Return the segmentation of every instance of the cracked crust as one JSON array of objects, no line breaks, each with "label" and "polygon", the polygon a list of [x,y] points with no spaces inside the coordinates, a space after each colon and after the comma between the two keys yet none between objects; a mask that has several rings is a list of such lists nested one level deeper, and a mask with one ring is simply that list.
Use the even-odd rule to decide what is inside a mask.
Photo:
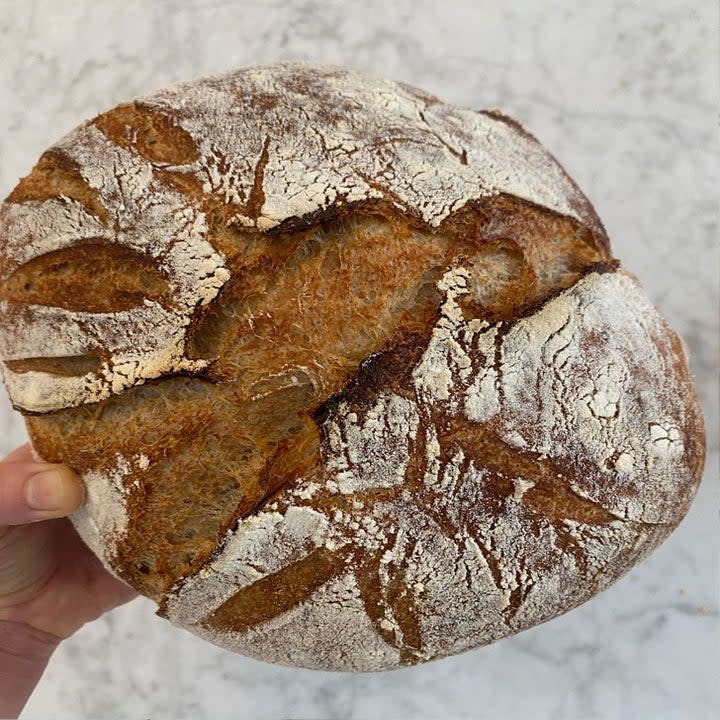
[{"label": "cracked crust", "polygon": [[[680,483],[677,476],[694,477],[702,462],[701,420],[696,406],[685,402],[688,386],[663,356],[666,328],[631,278],[622,272],[594,272],[513,323],[465,322],[457,301],[469,292],[466,272],[457,268],[439,281],[446,299],[430,340],[419,359],[405,352],[376,359],[357,382],[325,408],[322,423],[324,464],[281,488],[239,525],[201,572],[177,584],[163,608],[169,618],[228,648],[265,659],[346,670],[375,670],[432,659],[496,640],[577,606],[623,574],[667,536],[693,497],[696,482]],[[663,376],[655,388],[637,395],[621,380],[612,389],[622,394],[622,410],[609,412],[605,369],[619,367],[616,378],[639,377],[638,358]],[[316,608],[330,606],[357,639],[340,650]],[[246,620],[255,616],[258,587],[272,587],[283,600],[255,626]],[[487,373],[495,373],[481,420],[468,413],[468,400]],[[323,581],[300,600],[293,592],[297,576]],[[611,331],[619,340],[587,350],[589,337]],[[266,547],[280,538],[275,529],[284,527],[283,555]],[[623,452],[634,455],[633,471],[617,462]],[[662,432],[646,420],[663,416]],[[582,392],[586,379],[595,383],[589,393]],[[559,381],[554,368],[560,362],[565,366]],[[522,396],[532,387],[534,403]],[[287,647],[296,634],[303,642]]]},{"label": "cracked crust", "polygon": [[76,528],[112,571],[157,602],[167,618],[224,647],[272,662],[333,670],[382,670],[445,656],[499,639],[567,611],[608,585],[659,544],[683,517],[697,487],[704,457],[702,422],[680,342],[611,254],[604,231],[590,204],[554,159],[515,121],[495,111],[474,112],[449,106],[416,89],[340,68],[280,64],[182,84],[111,111],[77,129],[49,151],[0,208],[0,358],[13,401],[24,413],[38,455],[76,467],[88,485],[88,505],[74,516]]}]

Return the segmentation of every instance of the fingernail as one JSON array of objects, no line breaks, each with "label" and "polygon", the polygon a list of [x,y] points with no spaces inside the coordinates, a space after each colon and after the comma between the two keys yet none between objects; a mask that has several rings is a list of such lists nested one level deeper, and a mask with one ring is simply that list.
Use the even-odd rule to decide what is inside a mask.
[{"label": "fingernail", "polygon": [[28,505],[31,509],[48,512],[69,512],[76,507],[78,494],[74,483],[65,470],[49,469],[32,475],[25,483],[25,498]]}]

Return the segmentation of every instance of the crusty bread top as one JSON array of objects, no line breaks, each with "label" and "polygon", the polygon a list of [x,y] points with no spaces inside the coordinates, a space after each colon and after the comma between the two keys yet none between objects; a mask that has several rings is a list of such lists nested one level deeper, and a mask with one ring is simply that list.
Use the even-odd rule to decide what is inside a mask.
[{"label": "crusty bread top", "polygon": [[[75,130],[49,150],[32,175],[20,183],[0,212],[0,281],[0,308],[22,332],[7,331],[0,336],[0,357],[11,398],[16,406],[28,412],[43,412],[104,399],[149,379],[173,373],[200,371],[207,365],[184,356],[184,333],[197,307],[212,301],[230,276],[221,256],[207,239],[218,224],[267,230],[311,225],[332,211],[370,201],[382,202],[428,226],[437,227],[469,203],[504,193],[575,218],[591,230],[598,244],[608,245],[600,223],[584,195],[542,146],[510,119],[493,112],[478,112],[452,107],[414,89],[348,69],[288,64],[250,69],[175,86],[109,112]],[[42,277],[46,293],[49,271],[69,254],[84,255],[98,267],[144,265],[145,273],[125,295],[109,293],[107,283],[91,297],[88,287],[67,291],[62,308],[44,306],[42,293],[27,280],[29,267]],[[47,379],[47,361],[31,365],[30,360],[49,356],[79,358],[71,374]],[[89,335],[115,357],[92,362]],[[140,284],[146,291],[142,309],[122,300],[137,298]],[[75,330],[62,320],[72,311]],[[24,301],[22,310],[2,298]],[[160,290],[147,293],[150,279]],[[87,362],[86,373],[75,372]]]},{"label": "crusty bread top", "polygon": [[679,341],[612,255],[604,232],[590,205],[550,155],[513,121],[498,114],[455,109],[411,88],[338,68],[282,65],[188,83],[117,108],[74,131],[45,154],[0,210],[0,357],[13,401],[25,414],[39,456],[74,466],[86,482],[89,502],[72,518],[79,532],[113,572],[156,601],[170,619],[226,646],[267,660],[330,669],[372,670],[413,663],[489,642],[565,611],[605,587],[661,541],[685,513],[699,481],[703,459],[702,420]]},{"label": "crusty bread top", "polygon": [[[492,323],[464,318],[462,302],[473,283],[465,267],[448,271],[438,283],[445,300],[429,341],[414,366],[386,355],[377,361],[391,369],[366,368],[359,381],[327,406],[321,425],[323,464],[299,474],[230,530],[206,566],[180,581],[165,598],[164,614],[223,646],[250,653],[260,637],[267,659],[283,661],[291,644],[304,665],[320,667],[338,651],[345,669],[370,669],[425,659],[490,641],[566,610],[613,581],[666,536],[692,500],[702,462],[701,421],[683,376],[681,347],[634,280],[624,272],[594,272],[513,323]],[[299,634],[304,631],[308,649],[301,654]]]},{"label": "crusty bread top", "polygon": [[456,108],[414,88],[345,68],[287,65],[256,68],[198,82],[184,83],[147,97],[135,107],[171,117],[188,133],[188,156],[167,158],[171,164],[188,164],[196,170],[206,193],[221,193],[237,206],[237,222],[265,231],[293,218],[311,217],[333,205],[371,199],[392,199],[397,206],[434,227],[471,200],[504,192],[573,217],[593,228],[600,226],[596,214],[575,184],[540,144],[512,120],[499,113]]}]

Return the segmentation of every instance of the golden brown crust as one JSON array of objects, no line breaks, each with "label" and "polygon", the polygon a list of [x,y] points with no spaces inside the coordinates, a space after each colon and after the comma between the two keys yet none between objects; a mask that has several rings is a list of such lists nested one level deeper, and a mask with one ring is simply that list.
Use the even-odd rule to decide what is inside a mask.
[{"label": "golden brown crust", "polygon": [[[412,228],[398,212],[352,216],[347,212],[312,229],[282,237],[211,229],[210,237],[223,234],[222,251],[234,276],[217,299],[196,315],[187,340],[189,357],[212,360],[205,375],[213,381],[189,405],[182,395],[166,397],[162,382],[124,394],[122,406],[133,419],[132,433],[102,406],[117,406],[116,399],[95,406],[94,434],[124,454],[139,445],[152,463],[131,503],[129,529],[118,549],[119,557],[142,558],[137,562],[118,561],[117,568],[129,583],[158,600],[181,577],[200,569],[232,523],[258,506],[269,494],[317,462],[317,429],[310,417],[351,384],[365,358],[405,348],[402,363],[406,374],[426,344],[435,321],[440,298],[436,286],[445,268],[465,259],[476,271],[486,302],[467,300],[466,312],[491,320],[516,317],[521,310],[572,284],[587,268],[606,257],[588,243],[588,237],[575,222],[505,197],[485,202],[479,211],[468,210],[433,233]],[[54,427],[60,434],[54,446],[64,445],[77,467],[75,437],[82,443],[87,412],[82,406],[35,418],[30,423],[38,451],[45,456]],[[503,248],[511,248],[521,266],[516,275],[502,284]],[[75,281],[80,286],[92,280],[80,263],[74,263]],[[156,433],[142,429],[174,427],[162,443],[150,441]],[[370,390],[381,383],[365,370],[362,384]],[[557,265],[562,271],[551,277],[544,268]],[[67,424],[80,426],[76,435]],[[125,285],[128,274],[119,269]]]},{"label": "golden brown crust", "polygon": [[170,292],[168,280],[146,256],[124,246],[89,242],[45,254],[32,260],[7,278],[0,289],[0,298],[18,304],[38,304],[94,313],[108,313],[128,310],[148,299],[165,304],[169,303]]},{"label": "golden brown crust", "polygon": [[213,79],[117,107],[81,128],[44,156],[0,210],[0,228],[8,236],[0,252],[0,356],[39,455],[71,465],[85,477],[90,501],[75,523],[113,571],[161,606],[163,614],[220,644],[272,661],[331,669],[380,669],[419,662],[497,639],[565,611],[605,587],[662,540],[686,512],[700,476],[704,454],[702,422],[681,345],[611,255],[604,229],[578,187],[518,123],[496,112],[472,113],[444,105],[424,93],[334,69],[282,66]]},{"label": "golden brown crust", "polygon": [[82,176],[75,163],[60,150],[52,149],[43,154],[31,173],[22,179],[6,199],[7,203],[23,203],[31,201],[40,201],[60,197],[72,198],[84,205],[92,214],[102,221],[108,221],[108,210],[103,204],[98,191],[91,188]]},{"label": "golden brown crust", "polygon": [[185,165],[197,159],[197,147],[191,136],[171,121],[168,117],[144,107],[138,102],[121,105],[95,119],[93,123],[110,140],[119,146],[133,151],[154,164],[163,165]]}]

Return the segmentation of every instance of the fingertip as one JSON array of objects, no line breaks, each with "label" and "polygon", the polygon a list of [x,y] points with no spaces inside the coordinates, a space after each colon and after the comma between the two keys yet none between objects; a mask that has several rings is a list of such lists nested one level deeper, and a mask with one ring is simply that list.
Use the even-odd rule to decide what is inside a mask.
[{"label": "fingertip", "polygon": [[38,519],[66,516],[76,510],[85,502],[85,490],[83,484],[75,473],[67,467],[62,465],[44,464],[41,470],[32,474],[26,479],[24,487],[24,497],[29,508],[38,514]]}]

